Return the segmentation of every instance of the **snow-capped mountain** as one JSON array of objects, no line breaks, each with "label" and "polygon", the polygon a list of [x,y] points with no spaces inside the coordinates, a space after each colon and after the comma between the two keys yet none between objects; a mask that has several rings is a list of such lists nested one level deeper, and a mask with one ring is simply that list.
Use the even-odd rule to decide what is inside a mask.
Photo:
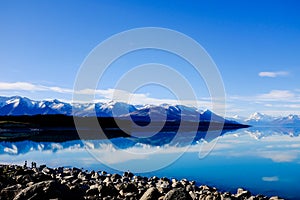
[{"label": "snow-capped mountain", "polygon": [[190,107],[182,105],[171,105],[167,104],[155,105],[138,105],[136,106],[121,102],[110,101],[105,103],[101,102],[97,103],[72,103],[74,104],[67,103],[57,100],[49,100],[37,101],[29,99],[25,97],[15,96],[11,97],[0,97],[0,116],[13,115],[18,115],[57,114],[81,116],[93,116],[97,115],[99,117],[130,117],[135,120],[156,120],[160,120],[164,119],[171,120],[179,120],[181,119],[191,121],[198,121],[199,119],[202,121],[217,121],[219,122],[224,121],[224,118],[215,114],[209,110],[201,111],[194,107]]},{"label": "snow-capped mountain", "polygon": [[278,118],[273,121],[272,122],[272,123],[280,125],[291,126],[295,125],[295,124],[299,126],[300,126],[300,116],[296,115],[289,115],[286,117]]},{"label": "snow-capped mountain", "polygon": [[181,119],[191,121],[215,121],[219,122],[223,121],[226,123],[240,123],[255,126],[300,126],[300,116],[296,115],[291,115],[284,117],[275,117],[257,112],[254,113],[248,117],[235,116],[226,120],[222,117],[217,115],[209,110],[200,110],[194,107],[190,107],[182,105],[171,105],[167,104],[155,105],[132,105],[122,102],[111,101],[104,103],[105,102],[91,103],[74,103],[72,104],[60,101],[56,99],[50,100],[35,101],[25,97],[15,96],[10,97],[0,97],[0,116],[14,115],[61,114],[65,115],[86,116],[111,117],[130,117],[135,120],[160,120],[179,120]]},{"label": "snow-capped mountain", "polygon": [[245,119],[245,123],[246,122],[250,124],[254,124],[263,122],[266,123],[273,121],[275,118],[271,116],[261,113],[257,112],[254,113],[249,116],[249,118]]},{"label": "snow-capped mountain", "polygon": [[35,101],[25,97],[15,96],[11,97],[1,97],[0,100],[0,114],[1,116],[8,115],[26,115],[47,114],[58,114],[71,115],[72,113],[72,106],[71,104],[62,102],[56,99],[52,100]]},{"label": "snow-capped mountain", "polygon": [[136,120],[139,120],[145,118],[149,118],[150,120],[150,116],[152,119],[163,120],[165,119],[170,120],[176,120],[181,119],[191,121],[196,121],[200,119],[200,113],[193,107],[189,107],[181,105],[173,105],[163,104],[158,106],[154,105],[145,105],[126,115],[122,115],[122,117],[126,117],[130,116],[132,118]]},{"label": "snow-capped mountain", "polygon": [[131,113],[137,110],[135,107],[135,106],[121,102],[109,101],[111,102],[105,103],[97,103],[95,104],[95,108],[97,116],[102,117],[121,116],[126,114]]},{"label": "snow-capped mountain", "polygon": [[72,112],[72,106],[69,104],[60,101],[55,99],[56,100],[45,101],[47,100],[41,101],[35,101],[25,97],[15,96],[11,97],[1,97],[0,100],[0,115],[26,115],[47,114],[61,114],[70,115]]},{"label": "snow-capped mountain", "polygon": [[235,116],[231,118],[229,118],[240,123],[246,124],[254,126],[274,126],[278,127],[283,126],[285,127],[290,126],[300,126],[300,116],[296,115],[291,115],[280,117],[276,117],[269,115],[257,112],[256,112],[252,114],[247,118],[239,116]]}]

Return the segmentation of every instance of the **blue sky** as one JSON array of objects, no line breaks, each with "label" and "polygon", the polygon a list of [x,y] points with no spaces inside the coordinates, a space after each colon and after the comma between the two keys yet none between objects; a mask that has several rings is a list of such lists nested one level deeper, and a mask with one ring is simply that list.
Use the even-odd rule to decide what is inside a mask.
[{"label": "blue sky", "polygon": [[[27,96],[33,99],[51,99],[56,98],[69,101],[72,97],[72,90],[80,65],[92,49],[110,36],[129,29],[144,27],[162,27],[172,29],[184,33],[195,40],[204,47],[217,65],[223,79],[227,100],[227,115],[248,115],[253,112],[258,111],[275,115],[283,115],[291,113],[300,114],[300,17],[299,13],[300,5],[299,1],[212,1],[141,1],[135,0],[121,1],[61,1],[57,0],[47,1],[18,1],[0,0],[0,95],[10,96],[15,95]],[[114,63],[104,79],[104,83],[99,85],[100,90],[109,92],[120,77],[134,66],[145,63],[154,62],[167,64],[185,75],[195,89],[198,97],[206,107],[205,100],[210,97],[203,81],[193,73],[188,64],[177,57],[164,52],[146,50],[124,56]],[[168,100],[175,97],[165,89],[155,86],[140,88],[139,92],[144,100]],[[106,94],[102,98],[110,98]]]}]

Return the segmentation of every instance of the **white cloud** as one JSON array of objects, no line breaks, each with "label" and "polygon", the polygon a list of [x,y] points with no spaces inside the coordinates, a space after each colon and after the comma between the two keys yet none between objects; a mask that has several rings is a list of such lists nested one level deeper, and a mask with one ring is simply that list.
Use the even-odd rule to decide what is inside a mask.
[{"label": "white cloud", "polygon": [[273,105],[268,103],[269,104],[264,104],[265,107],[273,107]]},{"label": "white cloud", "polygon": [[60,93],[71,93],[74,91],[71,89],[64,88],[58,87],[52,87],[36,84],[34,84],[26,82],[0,82],[0,91],[29,91],[33,92],[36,91],[50,91]]},{"label": "white cloud", "polygon": [[289,74],[289,72],[285,71],[270,72],[266,71],[264,72],[259,72],[258,76],[259,75],[261,77],[269,77],[274,78],[280,76],[288,76]]},{"label": "white cloud", "polygon": [[260,103],[263,102],[272,102],[276,101],[289,102],[300,102],[300,95],[289,90],[271,90],[270,92],[256,95],[250,96],[242,96],[234,95],[228,96],[228,99],[231,101],[244,101],[249,102],[247,101]]},{"label": "white cloud", "polygon": [[73,91],[74,90],[65,88],[57,87],[50,87],[42,86],[46,89],[44,90],[48,90],[59,93],[72,93]]},{"label": "white cloud", "polygon": [[44,86],[39,85],[35,85],[31,83],[23,82],[16,82],[12,83],[6,82],[0,82],[0,90],[15,90],[32,91],[43,91],[48,89]]},{"label": "white cloud", "polygon": [[272,176],[274,177],[262,177],[262,180],[268,182],[274,182],[279,181],[279,178],[276,176]]},{"label": "white cloud", "polygon": [[258,100],[264,100],[273,101],[288,100],[292,98],[295,98],[296,95],[290,91],[288,90],[273,90],[268,93],[259,95],[257,97]]},{"label": "white cloud", "polygon": [[268,158],[272,160],[274,162],[279,162],[277,163],[284,162],[291,162],[298,158],[299,152],[300,151],[289,151],[285,152],[275,151],[264,151],[266,152],[261,152],[261,157]]},{"label": "white cloud", "polygon": [[296,108],[300,108],[300,104],[296,104],[290,103],[292,104],[288,103],[290,104],[282,104],[276,103],[278,104],[265,104],[263,105],[267,107],[282,108],[292,108],[292,109]]},{"label": "white cloud", "polygon": [[292,114],[296,114],[300,115],[300,94],[295,90],[271,90],[270,92],[250,96],[228,95],[227,98],[227,104],[229,103],[235,106],[235,108],[242,108],[242,111],[232,113],[234,114],[238,113],[243,116],[247,116],[254,112],[263,112],[263,113],[275,116],[280,116]]},{"label": "white cloud", "polygon": [[300,104],[288,104],[286,105],[282,105],[282,107],[289,108],[294,108],[298,109],[299,108],[300,110]]}]

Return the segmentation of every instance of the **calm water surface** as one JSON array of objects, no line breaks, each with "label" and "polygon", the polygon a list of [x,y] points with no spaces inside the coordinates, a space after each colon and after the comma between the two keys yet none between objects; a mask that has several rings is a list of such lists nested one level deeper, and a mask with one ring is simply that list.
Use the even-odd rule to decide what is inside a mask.
[{"label": "calm water surface", "polygon": [[[111,140],[77,141],[70,141],[61,143],[24,141],[16,142],[0,142],[0,163],[15,164],[23,164],[26,159],[29,164],[32,160],[40,164],[46,164],[51,167],[64,166],[72,166],[92,170],[105,170],[111,173],[129,170],[145,176],[164,176],[177,179],[186,178],[195,180],[200,184],[208,184],[224,191],[236,192],[236,188],[243,187],[250,190],[255,194],[278,195],[290,199],[300,199],[300,137],[298,137],[300,130],[296,128],[255,128],[251,127],[227,133],[217,138],[213,133],[207,133],[204,140],[201,132],[191,144],[183,136],[174,142],[169,142],[174,138],[172,134],[164,138],[141,139],[129,138],[116,138]],[[199,154],[200,150],[206,149],[208,154]]]}]

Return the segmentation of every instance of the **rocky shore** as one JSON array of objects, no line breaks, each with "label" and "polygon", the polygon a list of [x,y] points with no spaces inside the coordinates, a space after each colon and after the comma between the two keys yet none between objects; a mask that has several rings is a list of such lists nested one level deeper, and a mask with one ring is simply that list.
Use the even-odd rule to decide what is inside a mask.
[{"label": "rocky shore", "polygon": [[191,200],[195,199],[204,200],[277,200],[282,198],[276,197],[269,197],[262,195],[253,196],[249,191],[239,188],[235,194],[227,192],[219,192],[216,188],[203,185],[197,186],[194,181],[190,181],[185,179],[179,180],[165,178],[136,176],[130,172],[126,172],[122,175],[116,174],[110,174],[103,171],[88,171],[76,168],[65,168],[61,167],[52,169],[44,165],[31,167],[14,165],[0,165],[0,200],[7,200],[12,199],[16,200],[65,199],[101,199],[105,200],[114,199],[127,199],[132,200],[136,199],[147,200],[155,200],[159,199],[164,200]]}]

